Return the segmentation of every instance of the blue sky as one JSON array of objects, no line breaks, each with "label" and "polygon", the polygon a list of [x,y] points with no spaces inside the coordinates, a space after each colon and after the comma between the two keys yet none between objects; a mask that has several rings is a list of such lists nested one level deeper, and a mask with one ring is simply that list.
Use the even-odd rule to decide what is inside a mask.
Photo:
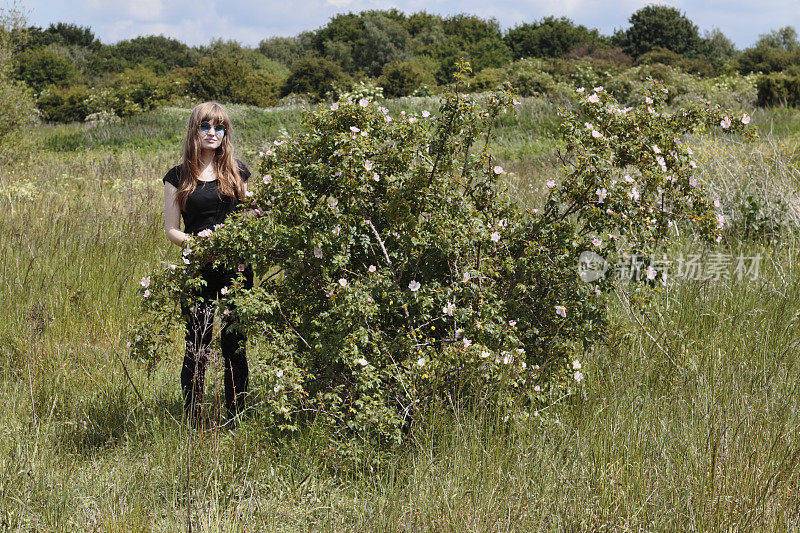
[{"label": "blue sky", "polygon": [[[445,15],[467,12],[485,18],[495,17],[504,29],[552,15],[569,17],[575,22],[608,34],[619,28],[626,28],[629,16],[637,9],[654,2],[635,0],[494,0],[489,2],[476,0],[264,0],[228,0],[224,2],[200,2],[196,0],[128,0],[121,2],[102,0],[23,0],[29,23],[44,27],[54,22],[68,22],[90,27],[103,42],[108,43],[141,35],[162,34],[192,45],[206,44],[213,38],[233,39],[250,46],[269,36],[290,36],[325,25],[330,18],[340,12],[395,8],[407,13],[423,11]],[[762,34],[787,25],[800,29],[800,6],[798,0],[666,0],[659,3],[680,9],[703,31],[718,27],[741,48],[749,46]]]}]

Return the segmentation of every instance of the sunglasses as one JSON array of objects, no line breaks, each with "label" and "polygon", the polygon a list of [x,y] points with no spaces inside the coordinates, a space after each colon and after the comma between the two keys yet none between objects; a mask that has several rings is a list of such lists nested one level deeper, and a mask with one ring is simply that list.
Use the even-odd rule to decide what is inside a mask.
[{"label": "sunglasses", "polygon": [[[212,126],[210,122],[206,121],[200,122],[200,129],[201,133],[205,134],[212,130]],[[213,126],[214,133],[218,136],[223,136],[226,132],[225,126],[221,124],[216,124],[218,125]]]}]

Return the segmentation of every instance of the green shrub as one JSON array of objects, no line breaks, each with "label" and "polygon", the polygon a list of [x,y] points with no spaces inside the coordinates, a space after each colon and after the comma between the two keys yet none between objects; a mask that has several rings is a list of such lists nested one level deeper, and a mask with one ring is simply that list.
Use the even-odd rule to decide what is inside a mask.
[{"label": "green shrub", "polygon": [[524,417],[578,387],[583,377],[579,358],[605,336],[605,298],[610,278],[583,283],[574,271],[581,251],[595,250],[611,260],[624,253],[651,253],[676,224],[711,241],[724,223],[702,185],[696,184],[691,153],[679,140],[682,135],[721,121],[728,131],[743,131],[744,126],[717,109],[696,106],[674,113],[664,112],[664,92],[657,87],[643,106],[625,111],[601,88],[581,94],[581,112],[565,112],[563,130],[572,165],[564,169],[560,186],[554,181],[541,211],[521,206],[501,178],[504,173],[487,148],[493,125],[515,98],[508,90],[476,100],[462,92],[463,84],[444,94],[438,117],[426,113],[388,116],[388,110],[365,101],[308,111],[305,131],[288,142],[277,142],[259,164],[260,179],[253,179],[252,212],[235,215],[208,235],[192,238],[179,263],[142,280],[143,312],[132,338],[133,356],[154,366],[171,349],[175,303],[197,286],[199,268],[208,261],[235,269],[240,262],[252,264],[259,281],[253,289],[245,289],[239,279],[215,304],[241,328],[264,343],[270,358],[262,367],[267,387],[258,408],[270,423],[294,430],[308,411],[355,436],[387,442],[398,442],[421,408],[433,402],[471,398],[503,417]]},{"label": "green shrub", "polygon": [[66,85],[78,75],[77,69],[65,58],[45,48],[37,48],[24,51],[15,56],[16,67],[15,72],[16,76],[37,92],[52,84],[58,86]]},{"label": "green shrub", "polygon": [[800,76],[792,76],[780,73],[764,75],[758,77],[757,84],[758,106],[781,106],[800,107]]},{"label": "green shrub", "polygon": [[87,102],[91,93],[86,87],[78,86],[65,89],[50,86],[42,91],[39,95],[36,101],[36,106],[39,110],[43,120],[51,122],[68,122],[81,121],[90,113],[89,106]]},{"label": "green shrub", "polygon": [[384,92],[387,97],[399,97],[411,95],[422,85],[435,85],[435,79],[429,72],[417,63],[413,61],[395,61],[386,65],[383,69],[378,82],[383,88]]},{"label": "green shrub", "polygon": [[546,63],[541,60],[533,59],[522,59],[512,64],[507,70],[507,75],[508,79],[521,96],[527,97],[528,96],[547,95],[557,86],[553,76],[544,70]]},{"label": "green shrub", "polygon": [[339,65],[325,58],[313,56],[307,56],[297,60],[292,64],[289,76],[284,83],[281,93],[284,97],[292,93],[299,94],[307,94],[318,101],[323,99],[327,94],[333,92],[337,84],[344,84],[350,80]]}]

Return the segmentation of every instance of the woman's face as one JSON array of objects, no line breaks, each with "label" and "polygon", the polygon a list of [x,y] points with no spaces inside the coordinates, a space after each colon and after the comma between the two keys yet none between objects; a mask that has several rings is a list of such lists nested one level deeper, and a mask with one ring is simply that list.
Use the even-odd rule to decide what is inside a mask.
[{"label": "woman's face", "polygon": [[201,146],[203,150],[216,150],[221,144],[226,131],[225,127],[221,124],[217,124],[212,120],[208,121],[201,121],[199,128]]}]

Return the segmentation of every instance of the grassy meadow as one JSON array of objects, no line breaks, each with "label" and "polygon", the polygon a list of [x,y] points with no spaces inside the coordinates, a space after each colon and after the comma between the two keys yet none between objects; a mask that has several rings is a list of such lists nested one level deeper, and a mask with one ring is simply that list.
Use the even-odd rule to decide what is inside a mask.
[{"label": "grassy meadow", "polygon": [[[112,125],[38,126],[0,168],[0,531],[184,531],[259,531],[798,531],[800,524],[800,244],[795,226],[800,222],[800,113],[788,109],[750,110],[762,139],[746,146],[718,136],[692,139],[703,179],[719,194],[732,229],[718,249],[702,250],[687,236],[668,254],[718,253],[761,257],[757,279],[730,277],[702,281],[679,278],[658,290],[642,314],[629,306],[638,291],[620,283],[610,305],[615,331],[607,343],[580,357],[586,377],[578,394],[560,400],[537,416],[509,425],[474,406],[450,406],[429,412],[407,444],[390,451],[364,448],[361,466],[343,462],[324,430],[311,423],[295,434],[280,434],[260,422],[257,412],[234,431],[217,428],[191,432],[181,421],[179,375],[183,346],[177,331],[173,357],[150,374],[127,357],[125,331],[138,312],[138,279],[179,252],[163,235],[161,177],[177,160],[188,109],[166,108]],[[503,118],[494,148],[522,202],[540,201],[546,180],[558,177],[558,120],[553,106],[544,100],[524,99],[516,117]],[[252,168],[263,144],[301,129],[300,110],[230,107],[241,156]],[[396,100],[390,108],[437,109],[431,98]],[[208,368],[209,393],[221,396],[221,364]],[[251,387],[259,387],[257,346],[253,348]]]}]

